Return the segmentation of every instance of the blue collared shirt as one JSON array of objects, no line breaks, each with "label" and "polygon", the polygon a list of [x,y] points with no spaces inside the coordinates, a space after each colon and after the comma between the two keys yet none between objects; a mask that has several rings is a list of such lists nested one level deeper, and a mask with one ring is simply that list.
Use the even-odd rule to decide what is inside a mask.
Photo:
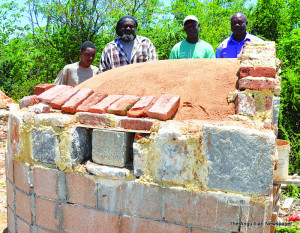
[{"label": "blue collared shirt", "polygon": [[247,32],[245,39],[239,42],[234,39],[233,35],[223,41],[218,47],[216,53],[216,58],[237,58],[238,55],[241,51],[243,46],[246,41],[258,42],[262,42],[263,40],[255,36],[248,33]]}]

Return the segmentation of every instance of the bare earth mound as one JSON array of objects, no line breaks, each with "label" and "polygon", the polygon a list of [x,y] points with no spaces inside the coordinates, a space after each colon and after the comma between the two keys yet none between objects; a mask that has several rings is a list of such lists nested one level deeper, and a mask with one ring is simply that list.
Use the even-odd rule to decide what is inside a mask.
[{"label": "bare earth mound", "polygon": [[104,92],[108,94],[115,94],[143,96],[154,95],[158,97],[162,94],[172,94],[180,96],[180,106],[173,120],[185,120],[189,119],[206,120],[228,120],[228,116],[235,113],[234,104],[228,104],[227,99],[228,93],[236,90],[237,74],[240,62],[236,59],[183,59],[181,60],[166,60],[129,65],[108,71],[95,76],[79,85],[80,88],[90,88],[97,92]]}]

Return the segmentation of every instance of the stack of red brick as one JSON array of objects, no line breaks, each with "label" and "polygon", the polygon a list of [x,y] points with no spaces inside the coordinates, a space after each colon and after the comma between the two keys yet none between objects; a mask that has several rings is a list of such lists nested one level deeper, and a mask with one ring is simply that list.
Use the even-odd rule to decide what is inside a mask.
[{"label": "stack of red brick", "polygon": [[[60,109],[64,112],[73,114],[77,112],[87,112],[103,114],[108,113],[132,117],[148,117],[163,120],[168,120],[173,116],[179,107],[180,97],[176,95],[164,94],[158,98],[154,96],[149,96],[139,97],[131,95],[109,95],[105,93],[94,93],[93,90],[86,88],[78,89],[80,88],[63,85],[43,84],[42,85],[36,86],[34,90],[35,95],[25,97],[19,100],[19,104],[20,108],[32,106],[40,102],[48,104],[54,109]],[[45,108],[44,108],[46,112],[50,110]]]},{"label": "stack of red brick", "polygon": [[[280,89],[280,85],[281,81],[278,75],[279,70],[276,58],[275,42],[264,42],[262,43],[246,43],[240,56],[241,63],[239,73],[239,79],[237,85],[239,90],[240,90],[235,100],[236,108],[236,114],[252,116],[256,115],[257,109],[257,105],[263,103],[265,111],[272,110],[273,106],[273,95],[279,95]],[[255,93],[258,96],[262,96],[263,91],[265,93],[264,97],[264,101],[259,101],[255,99]],[[244,92],[244,90],[249,90],[252,92]]]}]

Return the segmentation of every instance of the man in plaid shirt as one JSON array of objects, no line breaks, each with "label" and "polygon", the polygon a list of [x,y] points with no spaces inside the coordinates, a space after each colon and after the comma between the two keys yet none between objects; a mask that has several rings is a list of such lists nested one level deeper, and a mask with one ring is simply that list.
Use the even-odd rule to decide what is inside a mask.
[{"label": "man in plaid shirt", "polygon": [[124,16],[117,21],[116,33],[120,37],[108,43],[104,49],[101,56],[100,67],[100,72],[102,72],[122,66],[130,64],[152,61],[158,60],[157,54],[154,46],[148,38],[136,35],[136,31],[138,24],[137,20],[131,16]]}]

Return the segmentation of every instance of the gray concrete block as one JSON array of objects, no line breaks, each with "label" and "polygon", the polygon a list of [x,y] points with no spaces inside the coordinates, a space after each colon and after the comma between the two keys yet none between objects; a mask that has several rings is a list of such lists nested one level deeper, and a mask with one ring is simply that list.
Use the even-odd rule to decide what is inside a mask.
[{"label": "gray concrete block", "polygon": [[91,173],[97,176],[104,177],[112,179],[119,179],[121,180],[130,177],[130,170],[125,168],[121,168],[108,166],[96,164],[91,162],[87,162],[86,165],[86,169]]},{"label": "gray concrete block", "polygon": [[35,160],[39,162],[51,164],[55,164],[55,157],[60,154],[59,153],[58,149],[59,139],[50,129],[48,129],[41,131],[37,129],[33,129],[32,134],[32,155],[34,159]]},{"label": "gray concrete block", "polygon": [[94,129],[92,135],[92,160],[96,163],[106,165],[116,166],[120,167],[124,167],[127,162],[132,158],[132,146],[134,138],[134,134],[131,133],[114,131],[98,129]]},{"label": "gray concrete block", "polygon": [[74,163],[81,163],[91,158],[92,156],[92,130],[88,128],[83,128],[79,127],[74,130],[74,131],[72,135],[73,140],[72,143],[72,150],[71,157]]},{"label": "gray concrete block", "polygon": [[275,149],[275,138],[274,134],[271,130],[267,131],[260,131],[252,129],[248,129],[235,126],[220,126],[210,125],[206,124],[203,129],[203,140],[204,154],[207,160],[211,162],[211,163],[208,175],[208,188],[247,193],[263,195],[267,195],[271,193],[272,189]]},{"label": "gray concrete block", "polygon": [[273,99],[273,118],[272,125],[274,126],[278,126],[279,113],[280,105],[280,96],[274,96]]}]

